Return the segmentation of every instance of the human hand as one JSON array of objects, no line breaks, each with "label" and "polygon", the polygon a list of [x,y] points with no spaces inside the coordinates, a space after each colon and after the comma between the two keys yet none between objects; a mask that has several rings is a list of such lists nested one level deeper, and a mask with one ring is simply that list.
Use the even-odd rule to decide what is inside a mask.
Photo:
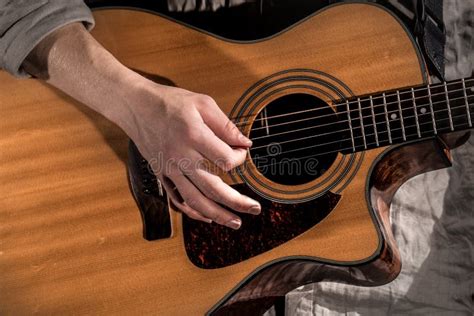
[{"label": "human hand", "polygon": [[163,185],[174,205],[191,218],[209,223],[214,222],[235,229],[240,228],[241,222],[239,217],[225,209],[222,205],[239,212],[259,214],[261,209],[258,202],[241,194],[222,181],[213,171],[208,161],[226,172],[243,163],[246,157],[247,148],[251,146],[251,141],[242,134],[220,109],[211,97],[181,89],[148,82],[140,86],[130,106],[132,124],[127,132],[134,141],[141,153],[149,163],[157,177]]}]

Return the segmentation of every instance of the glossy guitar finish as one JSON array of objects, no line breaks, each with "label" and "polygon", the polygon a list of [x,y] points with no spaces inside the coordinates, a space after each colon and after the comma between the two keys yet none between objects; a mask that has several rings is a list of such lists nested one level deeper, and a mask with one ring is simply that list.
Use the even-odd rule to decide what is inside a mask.
[{"label": "glossy guitar finish", "polygon": [[[433,139],[400,147],[371,149],[363,153],[337,155],[328,171],[309,185],[287,193],[265,191],[267,195],[280,194],[273,202],[283,203],[285,198],[307,200],[307,208],[323,207],[324,219],[304,232],[270,250],[245,258],[229,258],[221,268],[215,268],[219,258],[207,267],[205,259],[200,267],[191,262],[186,251],[184,227],[190,235],[198,224],[189,221],[173,210],[167,218],[154,194],[144,194],[138,168],[131,171],[132,188],[142,206],[156,213],[144,215],[160,226],[158,230],[149,230],[150,239],[163,238],[153,242],[142,240],[139,211],[129,191],[125,165],[128,144],[125,135],[114,126],[85,107],[36,81],[17,81],[0,72],[1,90],[0,220],[0,313],[141,313],[165,315],[234,314],[261,314],[278,298],[300,285],[325,280],[372,286],[386,283],[395,278],[400,269],[400,258],[390,229],[389,208],[392,196],[406,179],[423,172],[449,166],[449,146],[462,140],[457,135],[449,141]],[[240,98],[262,79],[290,70],[313,69],[311,80],[296,76],[280,82],[283,93],[274,92],[274,99],[292,92],[309,93],[330,104],[339,95],[358,95],[426,83],[424,67],[414,43],[405,30],[393,16],[378,6],[363,4],[344,4],[325,9],[273,38],[247,44],[225,41],[149,13],[125,10],[96,11],[94,36],[124,64],[139,71],[160,76],[169,83],[212,96],[226,113],[230,113],[237,108]],[[247,240],[240,245],[233,245],[237,257],[253,241]],[[222,175],[233,186],[245,186],[238,178]],[[198,238],[188,243],[190,252],[203,243]],[[265,236],[265,242],[271,246],[274,241]],[[310,200],[306,192],[319,196]],[[207,226],[211,237],[214,226]]]}]

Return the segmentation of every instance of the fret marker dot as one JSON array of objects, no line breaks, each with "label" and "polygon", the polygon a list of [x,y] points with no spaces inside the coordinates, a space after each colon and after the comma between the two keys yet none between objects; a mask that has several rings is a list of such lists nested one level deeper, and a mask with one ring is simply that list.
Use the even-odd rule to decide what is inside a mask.
[{"label": "fret marker dot", "polygon": [[470,91],[474,93],[474,86],[470,88]]},{"label": "fret marker dot", "polygon": [[427,108],[423,107],[420,109],[420,113],[423,114],[425,114],[427,110],[425,109]]},{"label": "fret marker dot", "polygon": [[396,113],[392,113],[390,117],[392,120],[398,119],[397,118],[397,114]]}]

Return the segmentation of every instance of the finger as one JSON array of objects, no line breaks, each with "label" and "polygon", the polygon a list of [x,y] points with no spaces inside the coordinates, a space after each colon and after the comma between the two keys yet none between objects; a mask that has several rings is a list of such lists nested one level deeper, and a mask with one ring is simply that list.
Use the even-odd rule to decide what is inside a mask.
[{"label": "finger", "polygon": [[172,200],[173,204],[182,212],[192,219],[204,222],[209,224],[212,223],[212,220],[203,216],[197,211],[188,206],[187,204],[183,203],[178,203],[180,202]]},{"label": "finger", "polygon": [[226,226],[233,229],[237,229],[241,227],[241,222],[240,218],[220,206],[206,197],[183,175],[174,175],[176,174],[170,176],[173,183],[177,186],[178,190],[186,205],[195,210],[202,216],[212,220],[218,224]]},{"label": "finger", "polygon": [[205,217],[195,210],[189,207],[185,204],[182,205],[188,209],[185,213],[188,216],[193,219],[205,222],[209,224],[213,223],[212,222],[212,220]]},{"label": "finger", "polygon": [[183,201],[181,197],[177,191],[177,189],[176,187],[168,177],[164,176],[161,182],[170,199],[173,200],[173,203],[177,202],[181,204]]},{"label": "finger", "polygon": [[168,193],[168,196],[173,203],[178,209],[191,218],[197,220],[202,221],[208,223],[212,223],[212,220],[205,217],[184,203],[182,198],[177,191],[177,190],[173,183],[165,176],[162,182],[166,192]]},{"label": "finger", "polygon": [[240,165],[246,160],[247,150],[243,148],[232,148],[213,133],[210,128],[205,125],[204,124],[200,130],[200,135],[195,137],[195,142],[196,150],[212,162],[225,171],[228,171]]},{"label": "finger", "polygon": [[261,212],[261,207],[258,202],[246,196],[239,193],[239,192],[228,185],[218,176],[201,169],[198,169],[189,176],[191,180],[205,196],[212,200],[228,207],[236,211],[256,215]]},{"label": "finger", "polygon": [[205,96],[200,109],[200,113],[204,121],[210,128],[215,134],[218,137],[226,143],[231,146],[240,147],[250,147],[252,144],[251,140],[246,137],[226,115],[222,111],[213,99],[207,96]]}]

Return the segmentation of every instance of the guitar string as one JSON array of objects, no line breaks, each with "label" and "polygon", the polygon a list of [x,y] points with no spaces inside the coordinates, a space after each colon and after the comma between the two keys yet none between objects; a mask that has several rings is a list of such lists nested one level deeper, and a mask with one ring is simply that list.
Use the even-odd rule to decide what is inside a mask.
[{"label": "guitar string", "polygon": [[[351,147],[334,150],[322,153],[295,158],[291,158],[287,160],[263,165],[258,165],[258,167],[265,167],[279,164],[294,160],[298,160],[315,157],[322,156],[326,155],[330,153],[336,153],[344,150],[351,149],[352,149],[352,145]],[[393,140],[402,140],[404,136],[398,136],[400,137],[395,137],[391,139]],[[432,137],[432,135],[430,136],[426,136],[418,139],[420,140],[427,139],[431,137]],[[445,127],[445,128],[440,129],[443,133],[445,129],[449,129],[448,132],[450,131],[449,127]],[[267,156],[264,156],[260,157],[255,158],[257,159],[261,159],[266,157]],[[252,158],[247,158],[246,161],[253,161]],[[368,143],[367,146],[373,145],[377,143]],[[422,125],[426,124],[430,124],[430,122],[425,122],[427,123],[422,123]],[[363,147],[363,145],[358,145],[355,147]],[[418,136],[415,134],[413,134],[409,136]]]},{"label": "guitar string", "polygon": [[[306,118],[290,121],[275,124],[271,125],[268,125],[268,128],[273,127],[291,124],[305,121],[310,120],[317,119],[329,116],[334,116],[335,114],[344,113],[348,113],[343,111],[344,112],[340,112],[329,114],[330,115],[313,116]],[[382,113],[378,113],[375,115],[381,115],[387,113],[387,114],[394,113],[398,113],[400,109],[396,108],[398,109],[387,111]],[[417,108],[430,107],[430,103],[426,103],[428,104],[420,104],[416,105]],[[464,97],[454,98],[450,99],[450,101],[455,101],[461,99],[465,100],[467,98],[463,96]],[[446,103],[446,100],[441,100],[439,101],[431,102],[431,104]],[[252,131],[260,130],[265,128],[267,127],[257,127],[255,128],[251,128],[251,132]],[[358,117],[351,118],[351,121],[355,119],[360,119],[360,116],[356,116]],[[369,118],[372,116],[370,115],[368,116],[364,116],[361,118]],[[474,97],[474,95],[470,95],[466,97],[469,98]],[[408,111],[408,108],[403,109]],[[364,109],[362,110],[368,110],[368,108]],[[356,111],[359,112],[358,108]]]},{"label": "guitar string", "polygon": [[[336,122],[332,122],[319,125],[315,125],[308,127],[286,131],[269,135],[267,135],[251,138],[252,141],[260,139],[269,138],[276,136],[300,131],[310,129],[322,127],[337,124],[348,123],[348,121],[338,121]],[[374,115],[362,116],[362,119],[372,118],[375,117],[385,115],[385,113],[375,113]],[[452,110],[462,108],[466,110],[464,102],[463,105],[457,106],[455,107],[451,106],[450,109]],[[317,119],[323,116],[307,118],[296,121],[297,122],[308,120]],[[450,101],[464,100],[464,97],[450,99]],[[434,110],[435,113],[439,112],[450,111],[446,108],[441,110]],[[291,123],[281,123],[272,125],[272,127],[289,124]],[[416,108],[422,108],[430,105],[428,104],[426,105],[417,105]],[[399,110],[391,111],[393,112],[388,111],[387,114],[394,113],[398,114]],[[411,112],[414,110],[412,106],[411,108],[402,109]],[[433,105],[447,101],[442,101],[432,102]],[[427,112],[425,113],[417,114],[417,116],[427,114],[431,114],[431,112]],[[359,120],[361,116],[357,117],[351,118],[351,120]],[[389,121],[401,121],[398,117],[397,119],[392,119]],[[375,124],[386,124],[385,120],[382,122],[378,122]],[[405,115],[403,119],[410,118],[416,116],[411,116],[405,117]],[[350,128],[345,130],[350,132]],[[255,131],[257,129],[251,129],[251,131]],[[373,125],[372,123],[369,125]]]},{"label": "guitar string", "polygon": [[[327,135],[336,134],[347,131],[354,130],[353,126],[345,129],[338,129],[338,130],[306,137],[280,142],[278,143],[286,143],[288,142]],[[296,132],[307,129],[316,128],[336,124],[349,123],[345,121],[340,121],[338,122],[328,123],[314,126],[295,130],[288,131],[280,133],[281,134]],[[447,109],[437,110],[432,112],[428,112],[404,117],[403,120],[410,118],[414,118],[418,117],[435,115],[433,114],[437,113],[446,112],[450,113]],[[465,105],[454,106],[456,107],[451,107],[451,110],[461,109],[465,112]],[[397,117],[399,118],[389,120],[389,122],[401,122],[401,117]],[[274,134],[272,135],[264,136],[257,138],[259,139],[266,138],[270,138],[279,134]],[[252,147],[251,150],[262,148],[269,145],[263,145],[256,147]],[[388,122],[385,120],[382,122],[378,122],[374,125],[378,125],[382,124],[384,125]],[[372,124],[366,125],[366,127],[371,127],[374,123],[370,123]],[[396,129],[390,129],[390,132],[394,131]],[[256,140],[256,138],[251,138],[252,141]],[[372,116],[367,116],[364,118],[369,118]],[[355,128],[362,128],[359,126]],[[463,116],[467,116],[464,113]],[[354,119],[359,119],[358,117]],[[407,128],[411,126],[407,126]]]},{"label": "guitar string", "polygon": [[[270,125],[268,125],[269,128],[272,127],[290,124],[312,119],[327,117],[333,116],[336,114],[340,115],[345,114],[352,112],[360,112],[359,109],[353,109],[346,111],[335,112],[328,114],[316,116],[312,116],[308,118],[287,121],[282,123],[278,123]],[[391,102],[375,105],[369,108],[365,108],[361,110],[368,110],[371,108],[376,109],[390,105],[399,104],[396,100],[395,102]],[[420,108],[429,106],[431,104],[428,103],[424,104],[415,105]],[[302,112],[306,111],[325,110],[327,111],[327,107],[322,109],[320,107],[319,109],[315,109],[300,111]],[[251,128],[251,132],[252,131],[258,130],[266,128],[266,127],[259,127]],[[441,102],[445,103],[446,101],[444,98],[443,100],[432,102],[434,105]],[[388,108],[386,113],[398,112],[398,107],[397,109],[388,111]],[[425,98],[429,98],[429,95],[427,95],[422,97],[418,97],[418,99]],[[432,94],[431,97],[440,95],[445,93],[440,93],[438,94]],[[407,100],[402,101],[403,102],[407,102],[415,100],[413,99]],[[251,123],[243,125],[241,126],[247,126],[253,124],[252,121]],[[468,99],[474,95],[466,95]],[[452,92],[463,91],[461,89]],[[454,98],[451,98],[450,101],[454,100]],[[463,96],[459,98],[466,98]],[[401,106],[401,101],[400,105]]]},{"label": "guitar string", "polygon": [[[322,110],[326,110],[328,108],[319,108],[315,109],[311,109],[276,115],[266,118],[267,119],[272,119],[277,117],[288,116],[300,113]],[[336,107],[354,103],[370,101],[370,96],[362,99],[357,100],[357,98],[351,101],[345,101],[341,103],[335,103],[334,106]],[[444,88],[444,84],[438,84],[432,85],[425,86],[422,88],[412,90],[415,92],[425,90],[427,93],[429,88],[431,90],[437,88]],[[249,120],[236,123],[241,125],[245,123],[245,125],[258,121],[265,120],[265,118],[262,118],[251,121]],[[430,93],[426,94],[426,95],[408,99],[409,100],[401,100],[404,101],[409,101],[429,97]],[[411,93],[411,89],[407,91],[395,90],[399,92],[400,96],[407,93]],[[462,81],[458,81],[456,82],[450,82],[445,85],[448,86],[455,84],[462,84]],[[462,91],[464,92],[464,87],[456,90],[448,91],[448,95],[450,93]],[[398,103],[398,101],[380,104],[375,106],[389,105]],[[445,95],[447,93],[444,91],[430,95],[433,96]],[[389,97],[393,97],[397,96],[397,92],[391,94],[385,94],[385,98]],[[245,116],[235,117],[231,120],[242,118],[252,117],[255,115],[247,115]],[[383,99],[383,94],[380,96],[372,97],[372,100]],[[348,111],[338,112],[339,113],[343,113],[355,111],[358,111],[358,109],[352,109]],[[474,78],[469,78],[471,79],[464,80],[465,83],[472,81]],[[474,86],[470,87],[466,86],[466,90],[474,88]]]},{"label": "guitar string", "polygon": [[[261,165],[258,164],[257,168],[262,167],[266,167],[283,163],[286,163],[290,161],[316,157],[326,155],[330,153],[337,153],[341,151],[341,150],[352,149],[352,145],[351,147],[343,149],[334,150],[327,152],[310,155],[305,156],[296,158],[290,158],[284,161],[274,162],[269,164]],[[395,137],[391,139],[393,140],[402,140],[404,136],[399,136],[401,137]],[[432,135],[430,136],[426,136],[418,139],[420,140],[427,139],[431,137],[432,137]],[[251,161],[253,161],[252,158],[248,159],[247,157],[246,162]],[[377,143],[368,143],[367,146],[372,145]],[[262,157],[258,157],[255,159],[261,159],[265,157],[263,156]],[[358,145],[355,147],[363,147],[363,145]],[[422,124],[428,124],[431,122],[427,122]],[[448,127],[443,128],[447,130]],[[414,137],[415,134],[410,135]],[[353,153],[352,151],[351,154]]]},{"label": "guitar string", "polygon": [[[237,126],[247,126],[254,123],[258,121],[273,119],[275,118],[289,116],[303,113],[321,111],[326,111],[329,109],[326,107],[322,108],[319,108],[304,110],[297,111],[289,113],[275,115],[265,118],[261,118],[253,120],[254,121],[249,120],[241,122],[234,124]],[[330,116],[336,114],[344,114],[352,112],[357,112],[360,110],[357,108],[355,109],[351,109],[318,116],[319,117],[325,117]],[[391,102],[385,102],[381,104],[377,104],[370,107],[374,108],[396,104],[399,104],[398,100]],[[431,95],[427,94],[427,95],[417,97],[403,100],[400,101],[400,103],[404,102],[408,102],[424,98],[427,98]],[[432,93],[431,97],[446,95],[446,92],[440,92],[438,93]],[[458,89],[447,92],[448,94],[457,92],[464,91],[464,89]],[[337,108],[339,106],[347,106],[347,102],[333,105]],[[370,102],[370,98],[368,99],[360,99],[360,103],[368,101]],[[247,116],[242,117],[252,117],[252,115]],[[350,100],[349,104],[355,101],[351,101]],[[287,123],[291,123],[294,121],[290,121]],[[376,98],[372,98],[373,101]],[[369,108],[363,108],[364,110]],[[244,122],[246,124],[240,124]],[[358,103],[358,101],[354,102]],[[272,125],[268,126],[271,127]]]},{"label": "guitar string", "polygon": [[[349,139],[343,139],[345,140],[340,140],[309,146],[286,151],[275,154],[271,154],[263,156],[260,156],[256,159],[260,159],[268,157],[273,157],[284,154],[303,150],[313,148],[325,146],[335,143],[340,143],[340,142]],[[330,153],[335,152],[343,151],[351,149],[355,149],[355,147],[364,147],[364,145],[356,145],[344,148],[333,151],[325,152],[318,155],[322,155]],[[415,136],[422,140],[423,137],[420,138],[416,133],[406,135],[406,139],[410,137]],[[437,130],[443,132],[445,128],[449,129],[450,132],[452,130],[448,127],[444,127]],[[375,142],[365,144],[368,146],[378,144]],[[457,115],[452,117],[454,118],[461,117],[465,117],[465,115]],[[418,124],[421,125],[431,124],[431,122],[426,122]],[[411,128],[416,127],[416,125],[411,125],[404,128]],[[403,136],[397,137],[391,139],[403,139]],[[444,118],[437,121],[441,121],[447,120],[450,118]],[[397,128],[392,131],[401,130],[401,128]],[[368,136],[375,135],[375,133],[365,135]],[[361,138],[364,136],[357,136],[356,138]],[[425,137],[430,137],[434,135],[432,135]],[[251,148],[249,151],[253,149]],[[389,145],[391,144],[386,144]]]},{"label": "guitar string", "polygon": [[[276,142],[265,145],[255,147],[251,147],[250,150],[256,150],[261,148],[265,148],[273,144],[279,144],[277,145],[313,138],[318,138],[324,136],[333,134],[337,134],[340,132],[348,131],[350,129],[343,129],[341,130],[333,131],[326,133],[320,134],[294,139],[283,141]],[[393,132],[397,130],[405,130],[408,128],[417,127],[417,124],[412,126],[406,126],[402,128],[394,128],[389,132]],[[375,132],[371,134],[366,134],[365,137],[363,135],[359,136],[353,137],[354,139],[358,138],[367,138],[367,136],[376,135]],[[324,145],[351,139],[352,138],[328,142],[320,145]],[[426,122],[418,125],[418,127],[424,124],[430,123],[432,122]],[[384,125],[386,122],[380,122],[375,125],[380,124]],[[415,116],[408,116],[407,118],[415,118]],[[463,115],[458,115],[458,117],[466,117]],[[418,116],[428,115],[426,114],[422,114]],[[440,119],[437,121],[442,121],[444,119]],[[388,133],[388,131],[384,131],[384,133]],[[377,131],[377,135],[381,134]],[[450,118],[445,118],[446,120]],[[397,121],[393,120],[392,122]],[[451,117],[453,118],[457,116]]]},{"label": "guitar string", "polygon": [[[240,118],[252,117],[255,115],[250,115],[231,118],[236,126],[247,126],[256,122],[261,121],[267,119],[267,120],[276,118],[281,117],[289,116],[302,113],[313,112],[327,110],[329,109],[325,107],[323,108],[319,108],[297,111],[294,112],[276,115],[265,118],[261,118],[253,120],[254,121],[249,120],[238,122],[234,121]],[[354,103],[356,104],[364,102],[370,101],[370,96],[369,98],[357,99],[353,101],[350,101],[339,103],[334,104],[334,107],[342,106]],[[396,104],[400,103],[397,100],[392,102],[386,102],[372,106],[374,108]],[[428,91],[428,87],[431,90],[437,88],[444,88],[444,85],[438,86],[428,86],[421,89],[414,89],[414,92],[424,90]],[[427,98],[431,95],[427,94],[422,96],[418,96],[405,100],[401,100],[401,102],[406,102],[424,98]],[[357,109],[349,109],[336,113],[342,114],[359,111]],[[431,97],[437,96],[446,95],[445,91],[437,93],[432,93]],[[464,88],[448,91],[448,94],[463,91],[464,93]],[[385,94],[385,98],[397,96],[397,92],[392,94]],[[411,89],[408,91],[404,91],[400,92],[398,89],[400,96],[407,93],[411,93]],[[460,80],[459,82],[455,82],[447,83],[447,86],[455,84],[463,84]],[[379,97],[372,97],[372,101],[382,98],[383,100],[383,95]],[[318,117],[323,117],[333,115],[334,113],[329,114],[320,116]],[[470,79],[464,81],[469,82],[474,80],[474,78]],[[473,87],[466,87],[466,91],[473,88]]]}]

